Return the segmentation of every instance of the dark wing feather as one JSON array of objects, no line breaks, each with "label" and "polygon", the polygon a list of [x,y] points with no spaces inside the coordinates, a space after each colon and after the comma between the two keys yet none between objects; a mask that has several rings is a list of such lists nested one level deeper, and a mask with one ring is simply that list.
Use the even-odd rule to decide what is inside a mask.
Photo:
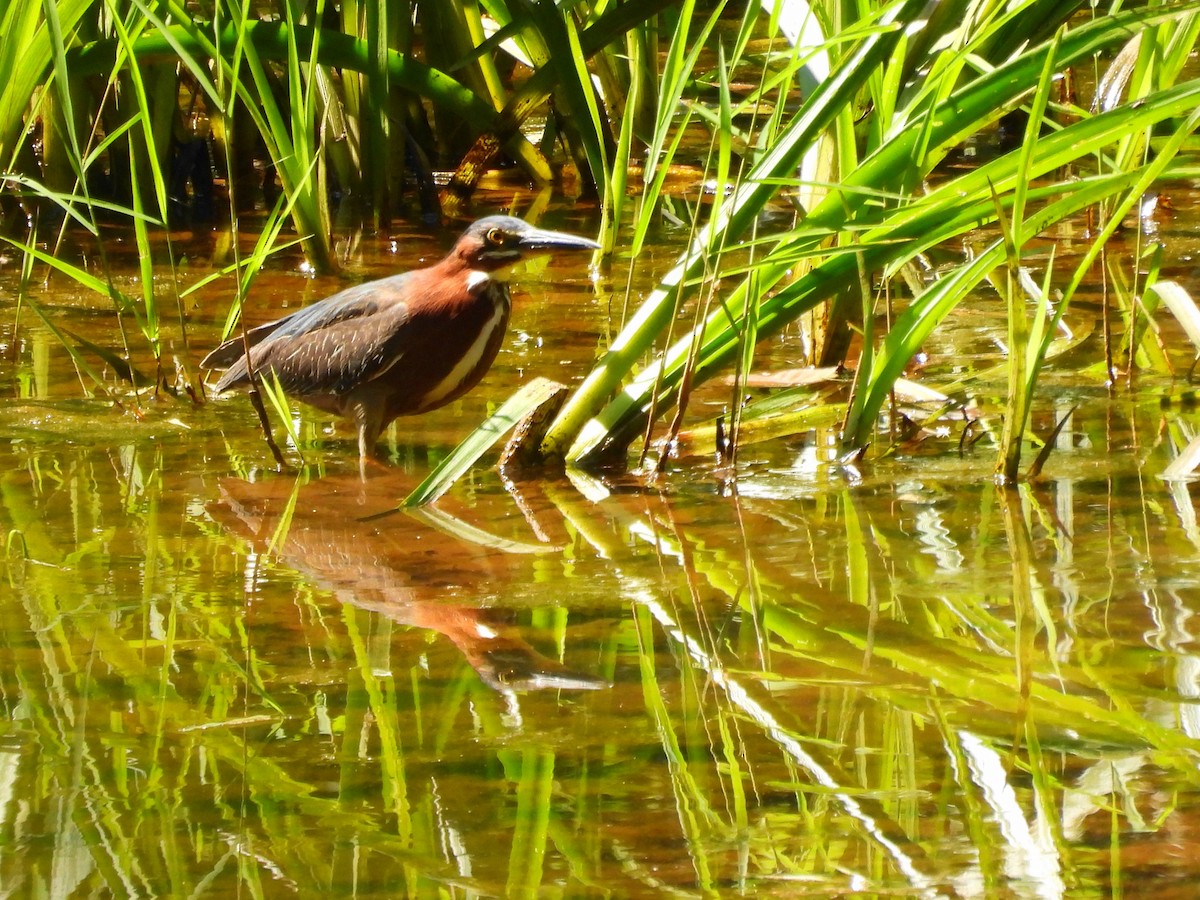
[{"label": "dark wing feather", "polygon": [[[408,317],[406,305],[398,299],[408,273],[352,287],[283,318],[249,331],[255,370],[275,373],[285,390],[292,394],[344,393],[390,367],[401,350],[396,344],[396,334]],[[229,366],[215,386],[217,392],[248,383],[249,378],[240,335],[217,348],[203,362],[210,367]]]},{"label": "dark wing feather", "polygon": [[244,355],[246,342],[252,347],[260,343],[277,329],[286,319],[281,319],[260,325],[247,331],[244,342],[241,334],[226,341],[210,352],[200,363],[203,368],[211,370],[225,370],[230,368]]}]

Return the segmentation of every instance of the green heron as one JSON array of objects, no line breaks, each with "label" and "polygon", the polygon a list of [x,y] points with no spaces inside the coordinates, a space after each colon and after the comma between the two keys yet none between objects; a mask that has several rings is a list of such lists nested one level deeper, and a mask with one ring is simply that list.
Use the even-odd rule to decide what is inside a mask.
[{"label": "green heron", "polygon": [[525,257],[562,250],[595,250],[600,246],[594,241],[564,233],[540,229],[512,216],[489,216],[470,225],[443,259],[429,267],[351,287],[276,321],[266,323],[220,345],[201,362],[205,368],[225,371],[214,386],[217,392],[250,384],[251,372],[276,375],[286,393],[307,404],[355,422],[361,461],[370,458],[381,431],[398,416],[422,413],[448,404],[474,387],[494,362],[509,320],[512,299],[502,274]]}]

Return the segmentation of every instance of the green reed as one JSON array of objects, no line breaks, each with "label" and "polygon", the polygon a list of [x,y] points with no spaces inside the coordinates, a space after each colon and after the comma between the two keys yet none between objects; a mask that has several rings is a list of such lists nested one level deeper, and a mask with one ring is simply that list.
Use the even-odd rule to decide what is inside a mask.
[{"label": "green reed", "polygon": [[[6,207],[11,243],[106,298],[113,309],[121,350],[105,352],[58,331],[73,354],[131,366],[143,342],[155,359],[154,384],[161,384],[165,337],[179,335],[185,373],[192,366],[173,244],[158,252],[155,237],[168,225],[171,128],[177,123],[176,68],[194,82],[221,134],[236,136],[225,157],[261,138],[271,179],[278,178],[292,228],[314,268],[334,270],[332,189],[336,183],[354,217],[381,227],[402,208],[401,171],[427,177],[431,158],[453,172],[439,202],[453,213],[502,151],[536,184],[552,181],[556,166],[572,166],[599,203],[604,253],[616,249],[630,170],[644,149],[641,192],[628,247],[635,259],[659,216],[678,204],[663,193],[664,178],[690,129],[711,131],[713,204],[691,210],[691,243],[569,399],[542,442],[542,455],[585,466],[653,447],[661,419],[671,416],[667,438],[680,433],[694,387],[730,367],[748,370],[755,345],[795,326],[812,329],[812,363],[858,363],[840,439],[848,452],[874,445],[895,385],[921,344],[1007,260],[1019,268],[1019,249],[1085,209],[1104,209],[1103,227],[1063,287],[1047,274],[1041,303],[1056,288],[1065,298],[1027,337],[1000,452],[1008,478],[1060,316],[1141,190],[1190,171],[1176,159],[1191,132],[1198,82],[1181,78],[1200,31],[1197,2],[1074,15],[1084,4],[1034,0],[1004,7],[981,0],[952,0],[929,13],[920,1],[794,4],[803,45],[785,54],[775,36],[766,62],[746,56],[765,10],[772,30],[784,12],[779,3],[750,4],[739,17],[724,4],[583,2],[558,6],[501,0],[436,4],[280,3],[275,22],[249,4],[225,0],[208,17],[178,4],[26,3],[8,4],[0,24],[14,38],[0,54],[0,155],[6,192],[51,204],[93,233],[112,215],[132,228],[140,262],[139,297],[122,291],[108,270],[87,280],[30,236],[13,237],[14,208]],[[1124,46],[1121,66],[1094,112],[1051,99],[1052,77],[1096,62]],[[945,170],[947,156],[1014,111],[1029,116],[1023,141],[970,171]],[[922,254],[967,240],[976,248],[930,280],[914,274]],[[758,220],[783,199],[797,206],[792,226],[763,230]],[[88,179],[105,167],[127,187],[113,197],[95,197]],[[253,198],[229,170],[233,226]],[[524,129],[551,96],[555,102],[540,144]],[[979,230],[1012,221],[1015,249]],[[518,85],[507,82],[503,70],[516,58],[531,71]],[[88,77],[107,86],[99,99],[88,99],[77,87]],[[753,86],[743,98],[731,96],[731,71]],[[685,303],[696,318],[683,335],[675,333]],[[1152,132],[1180,120],[1166,141],[1151,141]],[[734,437],[744,415],[734,390]],[[35,152],[31,125],[42,130],[42,157]],[[1020,291],[1006,291],[1017,323]],[[893,316],[891,296],[912,298]]]},{"label": "green reed", "polygon": [[[956,13],[929,23],[947,38],[935,52],[936,31],[910,43],[898,39],[902,24],[920,13],[919,5],[890,4],[883,15],[843,29],[828,46],[837,59],[832,75],[811,94],[736,187],[726,215],[707,224],[701,238],[647,300],[564,408],[543,448],[579,465],[618,456],[678,399],[687,382],[711,377],[735,360],[739,347],[737,321],[756,300],[758,338],[768,338],[830,298],[858,291],[862,270],[890,280],[927,249],[964,237],[996,219],[989,186],[993,184],[1006,209],[1019,186],[1037,182],[1028,192],[1035,209],[1027,235],[1041,234],[1066,217],[1114,196],[1131,197],[1135,186],[1177,171],[1172,145],[1133,177],[1107,171],[1082,179],[1085,195],[1074,194],[1080,185],[1072,176],[1056,182],[1054,173],[1124,141],[1129,134],[1188,113],[1197,83],[1163,84],[1138,100],[1092,116],[1085,114],[962,175],[953,174],[922,190],[920,181],[969,136],[990,129],[1004,112],[1024,105],[1027,94],[1046,81],[1043,73],[1089,63],[1097,52],[1127,39],[1131,30],[1156,28],[1168,21],[1189,23],[1196,7],[1151,8],[1098,17],[1054,36],[1070,10],[1058,4],[1031,3],[997,17],[963,2]],[[669,324],[678,294],[700,291],[707,272],[719,272],[729,282],[730,268],[712,260],[741,235],[790,178],[800,158],[864,91],[878,99],[861,130],[878,139],[790,232],[759,238],[754,283],[745,274],[703,324],[662,353],[645,358]],[[923,341],[1002,259],[1002,244],[995,244],[926,285],[884,335],[857,380],[842,438],[848,449],[871,444],[879,415],[893,385]],[[1042,36],[1010,58],[1005,38],[1016,30]],[[827,246],[832,237],[852,231],[856,236],[851,250]],[[995,68],[976,70],[970,59],[974,53],[990,54]],[[904,74],[916,67],[930,71],[924,80],[909,84]],[[903,85],[898,101],[882,102],[889,85]]]}]

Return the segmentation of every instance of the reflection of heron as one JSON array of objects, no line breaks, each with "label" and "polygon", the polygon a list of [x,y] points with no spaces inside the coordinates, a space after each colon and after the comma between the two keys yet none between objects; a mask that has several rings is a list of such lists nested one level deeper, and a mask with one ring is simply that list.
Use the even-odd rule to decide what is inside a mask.
[{"label": "reflection of heron", "polygon": [[[281,561],[349,604],[379,613],[398,623],[437,631],[451,640],[487,685],[504,692],[543,689],[595,689],[607,686],[604,680],[574,672],[532,647],[506,618],[512,618],[506,611],[445,602],[446,585],[466,582],[484,584],[504,576],[504,568],[513,568],[513,555],[464,544],[412,519],[403,529],[378,529],[359,520],[372,511],[364,509],[361,482],[344,482],[329,478],[302,487],[284,537],[273,548]],[[222,500],[209,506],[209,513],[228,530],[248,540],[257,550],[266,551],[279,527],[279,511],[287,507],[292,485],[281,479],[254,484],[228,478],[222,482]],[[383,507],[402,487],[371,491]]]},{"label": "reflection of heron", "polygon": [[494,362],[510,317],[511,297],[501,274],[523,259],[560,250],[591,250],[600,247],[594,241],[559,232],[538,229],[515,217],[492,216],[477,221],[464,232],[446,257],[433,266],[351,287],[278,320],[257,327],[220,345],[201,362],[205,368],[224,370],[214,389],[219,392],[251,383],[251,371],[274,375],[288,394],[319,409],[350,419],[357,426],[360,460],[370,458],[382,429],[397,417],[430,411],[453,401],[474,387]]}]

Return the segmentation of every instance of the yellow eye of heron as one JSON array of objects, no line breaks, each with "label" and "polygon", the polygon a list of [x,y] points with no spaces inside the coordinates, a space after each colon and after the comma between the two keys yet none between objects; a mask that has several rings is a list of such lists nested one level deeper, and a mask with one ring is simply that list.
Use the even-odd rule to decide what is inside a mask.
[{"label": "yellow eye of heron", "polygon": [[492,228],[487,232],[486,237],[488,243],[497,246],[502,246],[508,241],[508,236],[501,228]]}]

